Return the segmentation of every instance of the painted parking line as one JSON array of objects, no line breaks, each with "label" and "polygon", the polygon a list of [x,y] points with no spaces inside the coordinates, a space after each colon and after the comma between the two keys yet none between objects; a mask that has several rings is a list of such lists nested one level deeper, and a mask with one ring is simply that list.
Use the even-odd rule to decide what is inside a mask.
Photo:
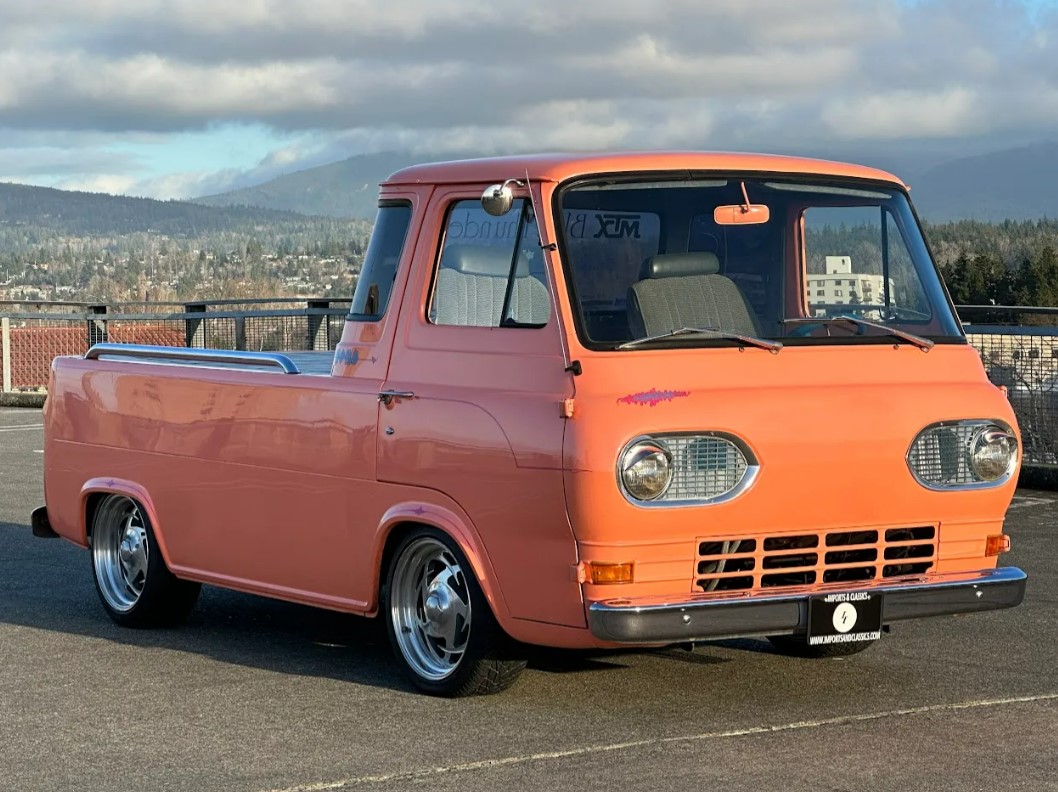
[{"label": "painted parking line", "polygon": [[330,792],[362,786],[395,783],[425,783],[437,776],[486,770],[513,765],[543,762],[671,744],[683,744],[856,724],[863,722],[947,712],[1016,705],[1033,704],[1058,700],[1058,693],[1049,693],[997,699],[986,699],[949,703],[945,703],[773,725],[752,726],[744,728],[667,737],[652,738],[609,744],[590,745],[554,751],[501,757],[457,764],[412,770],[352,777],[331,781],[316,782],[271,790],[267,792]]},{"label": "painted parking line", "polygon": [[31,429],[39,429],[43,427],[43,424],[38,423],[36,424],[29,424],[10,426],[0,426],[0,432],[24,431]]}]

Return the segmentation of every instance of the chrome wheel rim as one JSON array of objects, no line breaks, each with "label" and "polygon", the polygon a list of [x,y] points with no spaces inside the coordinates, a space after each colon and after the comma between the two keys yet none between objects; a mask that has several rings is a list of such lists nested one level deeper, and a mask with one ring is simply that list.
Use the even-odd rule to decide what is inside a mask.
[{"label": "chrome wheel rim", "polygon": [[415,673],[426,680],[441,681],[456,671],[466,651],[471,629],[472,610],[468,582],[457,558],[445,544],[433,538],[421,538],[409,545],[397,559],[391,581],[390,602],[390,615],[397,643],[404,658]]},{"label": "chrome wheel rim", "polygon": [[150,550],[146,526],[139,509],[130,499],[114,496],[102,504],[93,523],[92,549],[95,574],[101,593],[109,606],[119,612],[128,612],[135,606],[142,594],[147,575]]}]

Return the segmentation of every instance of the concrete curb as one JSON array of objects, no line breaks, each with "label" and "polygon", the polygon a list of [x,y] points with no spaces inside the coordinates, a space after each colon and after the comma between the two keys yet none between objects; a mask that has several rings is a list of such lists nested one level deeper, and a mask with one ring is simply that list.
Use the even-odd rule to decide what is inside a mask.
[{"label": "concrete curb", "polygon": [[45,402],[47,393],[19,392],[10,392],[8,393],[0,393],[0,407],[15,407],[34,408],[38,409],[42,408]]}]

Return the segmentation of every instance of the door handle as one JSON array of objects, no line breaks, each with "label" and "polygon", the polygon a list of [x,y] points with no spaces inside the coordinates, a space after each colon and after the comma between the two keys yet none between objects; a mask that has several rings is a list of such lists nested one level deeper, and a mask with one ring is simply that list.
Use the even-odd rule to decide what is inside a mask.
[{"label": "door handle", "polygon": [[414,392],[409,391],[381,390],[378,395],[378,399],[380,403],[387,406],[391,404],[396,400],[407,399],[413,399],[415,396]]}]

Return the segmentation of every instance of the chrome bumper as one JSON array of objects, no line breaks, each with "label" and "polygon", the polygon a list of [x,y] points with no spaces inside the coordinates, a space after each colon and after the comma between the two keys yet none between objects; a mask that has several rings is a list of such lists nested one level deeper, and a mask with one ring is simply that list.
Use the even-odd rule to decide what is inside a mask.
[{"label": "chrome bumper", "polygon": [[1015,566],[978,572],[934,575],[848,587],[836,586],[772,595],[750,595],[743,593],[690,595],[677,600],[652,598],[607,600],[591,604],[588,611],[590,629],[595,638],[621,644],[659,644],[763,635],[803,634],[807,629],[808,600],[810,595],[849,591],[868,591],[883,594],[883,623],[915,618],[1009,608],[1021,604],[1027,575]]}]

